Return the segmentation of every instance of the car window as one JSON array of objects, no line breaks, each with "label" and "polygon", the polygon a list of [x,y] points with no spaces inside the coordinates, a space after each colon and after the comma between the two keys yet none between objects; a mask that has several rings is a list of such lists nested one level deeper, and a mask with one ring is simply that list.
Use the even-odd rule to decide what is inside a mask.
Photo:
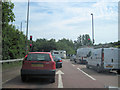
[{"label": "car window", "polygon": [[27,59],[25,60],[38,61],[51,61],[49,54],[38,54],[34,53],[36,54],[31,53],[33,54],[28,54]]}]

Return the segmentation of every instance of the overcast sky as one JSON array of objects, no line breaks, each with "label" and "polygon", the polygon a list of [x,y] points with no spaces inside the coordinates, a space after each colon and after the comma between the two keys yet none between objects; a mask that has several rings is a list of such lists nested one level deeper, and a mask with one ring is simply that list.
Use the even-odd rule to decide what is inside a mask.
[{"label": "overcast sky", "polygon": [[[74,40],[72,41],[77,40],[78,35],[89,34],[92,40],[92,25],[91,27],[92,18],[91,13],[93,13],[94,22],[95,38],[95,44],[104,43],[114,42],[118,41],[118,0],[92,0],[92,2],[89,0],[85,0],[84,2],[80,0],[66,0],[62,1],[56,0],[45,0],[44,2],[41,0],[30,0],[30,8],[29,27],[29,34],[28,38],[31,34],[33,37],[34,42],[36,39],[43,38],[49,39],[53,38],[57,40],[64,38]],[[27,13],[27,0],[26,1],[18,0],[10,0],[15,4],[14,11],[16,17],[15,19],[16,21],[12,24],[14,24],[20,27],[20,24],[22,20],[23,25],[23,29],[24,35],[26,32],[26,22],[25,24]]]}]

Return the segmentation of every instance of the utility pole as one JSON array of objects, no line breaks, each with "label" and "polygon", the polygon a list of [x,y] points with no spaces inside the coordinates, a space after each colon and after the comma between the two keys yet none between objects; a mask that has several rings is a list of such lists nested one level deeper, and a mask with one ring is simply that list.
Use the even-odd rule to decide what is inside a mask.
[{"label": "utility pole", "polygon": [[94,26],[93,17],[93,13],[91,13],[92,17],[92,34],[93,46],[95,42],[94,37]]},{"label": "utility pole", "polygon": [[29,16],[29,0],[28,0],[28,4],[27,15],[27,22],[26,35],[26,53],[27,55],[27,51],[28,47],[27,48],[28,42],[28,28]]},{"label": "utility pole", "polygon": [[21,32],[22,30],[22,20],[21,22]]}]

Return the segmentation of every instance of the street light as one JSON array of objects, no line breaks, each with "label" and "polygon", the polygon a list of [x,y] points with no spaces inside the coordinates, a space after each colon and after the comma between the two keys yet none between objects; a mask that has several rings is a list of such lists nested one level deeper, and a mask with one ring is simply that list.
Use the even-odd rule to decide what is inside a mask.
[{"label": "street light", "polygon": [[28,0],[28,4],[27,13],[27,22],[26,35],[26,55],[27,53],[27,47],[28,41],[27,43],[28,37],[28,28],[29,16],[29,0]]},{"label": "street light", "polygon": [[22,30],[22,21],[21,23],[21,32]]},{"label": "street light", "polygon": [[94,26],[93,17],[93,13],[91,13],[92,17],[92,34],[93,46],[95,42],[94,37]]},{"label": "street light", "polygon": [[26,23],[26,21],[21,21],[20,28],[21,32],[23,27],[23,22]]}]

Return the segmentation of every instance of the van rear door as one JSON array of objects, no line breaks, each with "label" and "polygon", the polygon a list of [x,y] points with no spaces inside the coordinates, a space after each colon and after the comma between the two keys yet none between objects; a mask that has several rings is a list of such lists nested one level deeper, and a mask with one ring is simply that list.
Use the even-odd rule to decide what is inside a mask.
[{"label": "van rear door", "polygon": [[118,69],[118,49],[116,48],[105,48],[104,51],[104,68],[107,69]]}]

